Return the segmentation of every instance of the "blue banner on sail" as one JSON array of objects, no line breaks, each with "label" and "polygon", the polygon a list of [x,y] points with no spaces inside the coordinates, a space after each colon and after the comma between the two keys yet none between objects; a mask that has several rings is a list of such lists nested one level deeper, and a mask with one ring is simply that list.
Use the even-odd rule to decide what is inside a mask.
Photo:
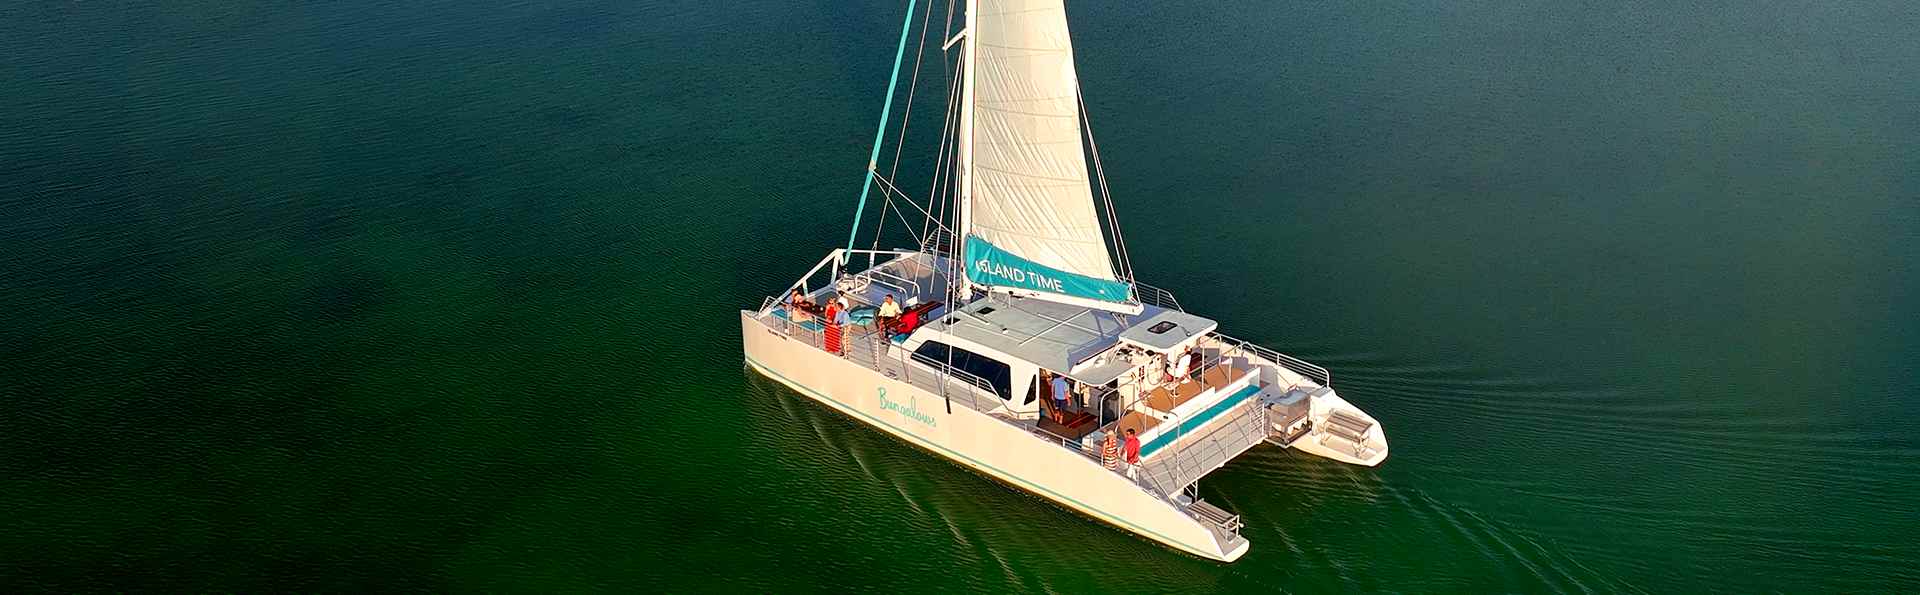
[{"label": "blue banner on sail", "polygon": [[1127,301],[1130,296],[1129,284],[1062,271],[1036,263],[1001,249],[982,239],[969,235],[964,243],[968,278],[976,284],[1047,292],[1088,299],[1119,303]]}]

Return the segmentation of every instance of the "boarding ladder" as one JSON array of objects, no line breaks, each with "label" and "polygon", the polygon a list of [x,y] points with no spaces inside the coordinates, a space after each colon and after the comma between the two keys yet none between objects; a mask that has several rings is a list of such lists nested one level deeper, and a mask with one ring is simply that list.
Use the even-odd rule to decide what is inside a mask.
[{"label": "boarding ladder", "polygon": [[1232,459],[1265,439],[1267,435],[1266,417],[1261,407],[1261,399],[1251,398],[1220,415],[1203,433],[1178,438],[1169,451],[1142,466],[1146,481],[1160,496],[1171,496],[1192,485],[1205,475],[1223,466]]}]

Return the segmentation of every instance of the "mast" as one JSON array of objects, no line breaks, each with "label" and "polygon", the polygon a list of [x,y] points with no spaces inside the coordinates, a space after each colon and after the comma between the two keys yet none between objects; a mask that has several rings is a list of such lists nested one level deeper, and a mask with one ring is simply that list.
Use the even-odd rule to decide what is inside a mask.
[{"label": "mast", "polygon": [[[966,37],[962,48],[963,78],[957,153],[959,176],[958,200],[955,205],[956,215],[950,258],[960,259],[959,268],[965,269],[963,246],[971,223],[971,206],[973,195],[973,146],[976,67],[976,52],[978,0],[965,0],[965,25],[963,33]],[[961,282],[954,297],[965,297],[970,294],[973,283],[963,271],[959,276]]]}]

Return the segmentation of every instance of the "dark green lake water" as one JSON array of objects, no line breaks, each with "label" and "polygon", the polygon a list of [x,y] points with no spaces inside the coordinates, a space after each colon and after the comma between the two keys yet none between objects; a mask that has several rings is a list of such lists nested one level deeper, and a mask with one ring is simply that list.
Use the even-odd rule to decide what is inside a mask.
[{"label": "dark green lake water", "polygon": [[1329,366],[1344,394],[1383,420],[1395,450],[1384,467],[1363,470],[1262,447],[1203,481],[1203,496],[1245,516],[1253,550],[1232,566],[1190,558],[1051,506],[885,437],[742,369],[736,318],[844,240],[902,12],[898,2],[218,2],[17,2],[0,8],[0,447],[0,590],[411,590],[930,591],[1847,591],[1920,591],[1920,276],[1920,9],[1911,2],[1375,2],[1075,3],[1070,10],[1087,101],[1137,272],[1236,334]]}]

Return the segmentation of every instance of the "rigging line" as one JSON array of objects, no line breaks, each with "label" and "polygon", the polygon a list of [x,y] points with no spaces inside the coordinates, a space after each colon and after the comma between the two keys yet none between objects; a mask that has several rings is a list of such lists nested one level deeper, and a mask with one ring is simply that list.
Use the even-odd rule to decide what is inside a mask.
[{"label": "rigging line", "polygon": [[[911,115],[914,110],[918,79],[921,73],[921,68],[926,38],[930,28],[930,19],[933,11],[929,9],[923,15],[922,30],[917,43],[915,67],[913,67],[909,90],[903,109],[903,117],[899,132],[896,138],[896,152],[891,165],[888,177],[897,177],[897,172],[907,137]],[[882,212],[877,223],[871,248],[877,250],[882,238],[887,219],[885,215],[891,203],[890,199],[887,203],[883,203]]]},{"label": "rigging line", "polygon": [[[948,192],[951,190],[954,164],[958,161],[958,120],[952,122],[952,148],[937,166],[945,171],[945,182],[938,187],[939,193],[937,198],[939,205],[932,212],[941,213],[946,207]],[[959,65],[954,64],[951,69],[954,74],[949,82],[950,104],[947,116],[951,120],[956,112],[960,95],[959,90],[962,83],[959,77]],[[954,39],[954,34],[952,27],[957,0],[948,0],[943,29],[943,39]],[[943,73],[948,71],[948,46],[943,46]],[[953,237],[953,233],[949,231],[948,236]],[[943,131],[943,136],[949,133]]]},{"label": "rigging line", "polygon": [[878,125],[860,198],[853,223],[849,232],[846,251],[842,253],[839,264],[843,270],[854,246],[860,220],[863,214],[868,194],[873,185],[872,181],[887,124],[889,120],[892,101],[897,85],[898,74],[904,57],[904,48],[912,27],[911,19],[918,0],[908,0],[908,7],[896,51],[896,57],[891,73],[882,114]]},{"label": "rigging line", "polygon": [[883,204],[877,222],[876,229],[873,236],[873,241],[869,249],[877,251],[887,219],[886,214],[890,211],[896,211],[899,209],[892,209],[892,198],[883,194]]},{"label": "rigging line", "polygon": [[927,10],[923,16],[922,30],[916,51],[916,60],[906,102],[903,113],[903,118],[896,144],[896,154],[891,168],[888,175],[890,178],[897,177],[897,169],[900,162],[901,152],[904,148],[908,126],[913,108],[913,101],[917,87],[917,81],[920,74],[926,38],[929,28],[932,10]]},{"label": "rigging line", "polygon": [[949,83],[949,92],[945,108],[941,139],[935,162],[935,169],[929,193],[929,221],[923,222],[921,237],[929,237],[933,217],[931,213],[942,212],[946,188],[942,185],[943,180],[950,180],[948,158],[957,158],[956,136],[954,115],[957,108],[957,84],[959,76],[957,66]]},{"label": "rigging line", "polygon": [[1129,282],[1135,282],[1134,272],[1131,265],[1130,255],[1126,250],[1124,238],[1121,234],[1109,187],[1105,178],[1103,165],[1101,161],[1078,80],[1076,80],[1076,99],[1080,107],[1081,117],[1102,195],[1108,215],[1108,222],[1115,240],[1116,254]]},{"label": "rigging line", "polygon": [[[936,187],[937,193],[934,199],[937,203],[931,213],[941,214],[954,209],[954,197],[958,191],[956,181],[962,139],[959,138],[961,127],[960,110],[965,109],[960,103],[965,99],[960,87],[963,82],[960,78],[963,64],[955,64],[953,68],[953,84],[949,108],[950,127],[944,135],[946,139],[945,143],[946,153],[938,165],[941,169],[941,177]],[[958,232],[953,232],[954,227],[949,227],[949,237]]]},{"label": "rigging line", "polygon": [[[881,216],[882,223],[884,223],[886,214],[890,211],[901,221],[903,228],[914,240],[916,245],[922,242],[921,236],[916,234],[904,215],[904,209],[893,206],[893,195],[885,193],[886,188],[891,187],[890,183],[883,187],[884,200]],[[871,249],[878,251],[879,240],[878,235],[879,231],[877,228],[875,241]],[[912,200],[901,193],[901,198],[912,205]]]},{"label": "rigging line", "polygon": [[[876,175],[876,181],[881,186],[883,193],[889,193],[889,196],[896,195],[900,196],[907,204],[913,206],[923,214],[931,218],[932,214],[924,208],[922,208],[889,180],[887,178]],[[942,224],[939,229],[947,230],[946,226]],[[896,208],[895,211],[902,211]]]},{"label": "rigging line", "polygon": [[[904,209],[894,208],[892,211],[900,221],[904,230],[911,236],[916,246],[924,243],[923,235],[915,235],[910,223],[906,218],[904,214]],[[876,246],[875,250],[877,250],[877,239]]]},{"label": "rigging line", "polygon": [[[943,174],[948,174],[949,141],[958,142],[951,136],[958,133],[952,129],[956,125],[953,121],[959,78],[958,70],[949,60],[951,43],[942,46],[942,73],[953,72],[953,76],[948,81],[948,98],[945,108],[940,149],[936,160],[932,186],[929,192],[929,206],[931,211],[927,222],[923,222],[923,238],[931,238],[933,251],[938,249],[938,241],[937,230],[929,226],[934,218],[930,214],[944,211],[945,189],[942,185]],[[948,0],[944,19],[942,40],[950,40],[954,38],[952,27],[955,12],[956,0]],[[928,246],[923,242],[922,251],[928,251]],[[951,158],[957,159],[957,154]]]},{"label": "rigging line", "polygon": [[[902,201],[924,212],[911,198],[894,186],[890,179],[876,174],[875,180],[882,190],[886,205],[892,205],[896,196]],[[896,207],[891,210],[897,214],[905,225],[904,209]],[[909,225],[906,229],[909,234],[914,234],[912,229]]]},{"label": "rigging line", "polygon": [[[954,12],[955,0],[948,0],[942,39],[950,39],[954,36],[951,28]],[[943,68],[945,65],[944,59],[945,55],[945,51],[943,47]]]}]

